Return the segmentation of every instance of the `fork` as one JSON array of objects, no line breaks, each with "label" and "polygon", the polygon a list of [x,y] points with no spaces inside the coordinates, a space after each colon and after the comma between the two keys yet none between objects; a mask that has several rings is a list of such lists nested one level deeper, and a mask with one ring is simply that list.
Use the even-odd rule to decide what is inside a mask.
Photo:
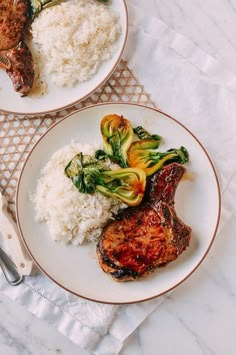
[{"label": "fork", "polygon": [[8,282],[10,284],[14,286],[17,285],[23,281],[23,277],[18,271],[16,266],[10,258],[3,250],[4,249],[0,248],[0,266],[6,279]]}]

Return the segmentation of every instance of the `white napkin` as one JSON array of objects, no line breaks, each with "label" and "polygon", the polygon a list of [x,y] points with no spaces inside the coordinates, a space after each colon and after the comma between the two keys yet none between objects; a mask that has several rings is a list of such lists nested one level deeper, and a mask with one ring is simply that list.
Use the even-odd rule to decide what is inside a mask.
[{"label": "white napkin", "polygon": [[111,355],[115,355],[119,353],[124,341],[143,320],[164,300],[164,296],[147,302],[129,305],[120,305],[122,306],[101,304],[76,297],[68,293],[55,284],[39,272],[35,277],[26,277],[24,282],[16,287],[9,286],[3,277],[0,277],[0,291],[14,301],[24,306],[37,317],[42,319],[60,331],[60,332],[82,348],[92,354]]},{"label": "white napkin", "polygon": [[[168,28],[165,23],[154,17],[147,17],[137,2],[128,2],[130,21],[130,29],[126,52],[124,57],[147,91],[151,93],[152,97],[158,106],[184,123],[200,140],[206,147],[216,166],[220,180],[224,205],[222,222],[226,223],[234,211],[233,196],[236,196],[236,186],[235,182],[236,164],[234,157],[236,130],[234,114],[236,111],[235,88],[236,77],[225,70],[220,64],[190,41]],[[28,277],[23,284],[16,287],[10,287],[0,276],[0,290],[10,298],[26,307],[32,313],[58,329],[63,334],[82,348],[93,354],[112,355],[118,354],[124,341],[165,298],[164,296],[142,303],[130,305],[118,306],[99,304],[70,296],[63,290],[39,273],[36,277]]]}]

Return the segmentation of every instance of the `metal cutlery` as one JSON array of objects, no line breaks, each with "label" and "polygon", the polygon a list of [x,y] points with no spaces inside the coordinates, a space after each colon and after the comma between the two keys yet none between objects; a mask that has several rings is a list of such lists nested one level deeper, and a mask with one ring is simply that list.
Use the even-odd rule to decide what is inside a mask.
[{"label": "metal cutlery", "polygon": [[0,248],[0,266],[6,279],[10,284],[14,286],[17,285],[22,282],[23,278],[23,275],[20,274],[16,266],[7,254]]}]

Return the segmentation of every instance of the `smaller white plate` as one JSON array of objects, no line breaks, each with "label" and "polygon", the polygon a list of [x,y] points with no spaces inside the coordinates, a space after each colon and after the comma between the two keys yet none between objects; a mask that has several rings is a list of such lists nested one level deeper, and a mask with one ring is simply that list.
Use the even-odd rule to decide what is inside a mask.
[{"label": "smaller white plate", "polygon": [[61,110],[74,105],[89,96],[101,86],[111,75],[117,66],[122,56],[126,43],[128,31],[128,14],[125,0],[113,0],[110,5],[112,10],[118,13],[120,17],[120,23],[122,32],[116,44],[116,50],[112,57],[107,61],[103,62],[98,71],[91,79],[87,81],[70,88],[61,88],[54,86],[56,85],[49,84],[47,92],[43,95],[39,96],[35,95],[23,97],[20,97],[19,93],[15,92],[11,81],[7,74],[2,70],[0,68],[0,111],[19,114],[30,114],[28,115],[41,114]]},{"label": "smaller white plate", "polygon": [[[110,103],[92,106],[79,111],[62,119],[44,134],[31,151],[23,167],[17,188],[16,206],[18,226],[23,240],[33,260],[44,273],[60,286],[75,294],[91,300],[108,303],[128,303],[146,300],[162,294],[177,286],[193,273],[205,257],[213,241],[218,227],[220,211],[220,194],[218,180],[212,163],[206,151],[194,135],[178,121],[159,111],[139,105],[119,103],[115,104]],[[117,283],[101,270],[96,257],[96,243],[85,244],[77,247],[52,241],[47,225],[36,223],[34,209],[28,194],[35,191],[40,172],[54,152],[73,141],[95,144],[102,143],[99,129],[101,120],[104,115],[118,113],[129,119],[134,127],[140,125],[152,133],[159,134],[164,138],[163,151],[169,148],[177,148],[183,145],[188,149],[190,156],[190,162],[185,165],[193,178],[181,181],[178,187],[175,198],[175,204],[177,213],[182,220],[192,228],[192,236],[189,247],[176,260],[165,267],[158,269],[150,276],[137,281],[122,283]]]}]

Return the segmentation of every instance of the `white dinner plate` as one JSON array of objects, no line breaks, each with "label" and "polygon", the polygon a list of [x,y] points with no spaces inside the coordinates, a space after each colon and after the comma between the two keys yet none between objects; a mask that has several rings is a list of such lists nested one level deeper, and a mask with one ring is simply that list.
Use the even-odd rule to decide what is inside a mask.
[{"label": "white dinner plate", "polygon": [[116,49],[111,59],[103,62],[96,74],[89,80],[79,84],[71,88],[61,88],[49,83],[47,91],[44,95],[31,95],[24,97],[20,97],[19,93],[15,92],[11,81],[7,74],[2,70],[0,68],[0,110],[5,112],[21,114],[27,114],[31,115],[36,114],[41,114],[61,110],[73,105],[81,101],[92,94],[97,89],[110,77],[120,60],[124,50],[126,42],[128,30],[128,14],[125,0],[121,0],[117,1],[113,0],[110,5],[112,10],[117,12],[120,17],[120,23],[122,32],[116,44]]},{"label": "white dinner plate", "polygon": [[[214,167],[206,151],[196,137],[177,120],[157,110],[130,103],[106,103],[82,109],[62,119],[48,130],[33,148],[24,165],[18,183],[16,200],[17,220],[20,232],[27,249],[33,260],[46,275],[59,285],[70,292],[88,299],[108,303],[130,303],[150,299],[167,292],[186,280],[200,264],[206,255],[214,239],[218,227],[220,211],[220,194],[218,181]],[[190,162],[185,165],[191,178],[182,180],[177,189],[175,200],[176,211],[180,218],[193,229],[190,245],[176,260],[165,267],[158,269],[148,277],[137,281],[122,283],[117,283],[101,270],[96,257],[95,243],[83,244],[79,246],[65,245],[61,242],[52,241],[47,225],[35,222],[35,213],[29,194],[35,191],[40,172],[54,152],[73,141],[95,144],[101,143],[101,137],[99,131],[100,122],[103,116],[114,113],[122,115],[131,121],[134,127],[140,125],[146,128],[149,132],[161,135],[165,139],[160,149],[178,148],[182,145],[188,149],[190,156]]]}]

